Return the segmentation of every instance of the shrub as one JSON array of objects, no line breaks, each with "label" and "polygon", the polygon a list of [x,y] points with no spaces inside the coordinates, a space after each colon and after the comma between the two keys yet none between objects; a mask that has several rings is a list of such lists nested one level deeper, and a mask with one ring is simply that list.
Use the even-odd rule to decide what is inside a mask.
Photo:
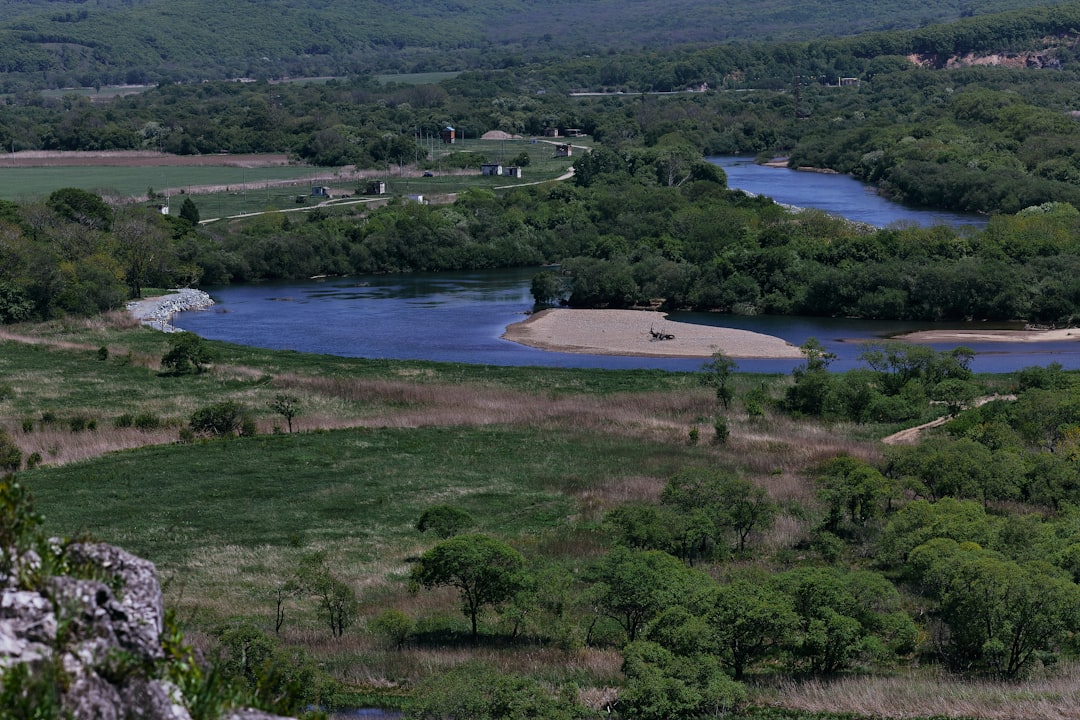
[{"label": "shrub", "polygon": [[253,434],[252,430],[253,422],[247,415],[247,410],[240,404],[234,401],[223,401],[198,409],[193,413],[189,423],[189,427],[193,433],[208,435],[238,435]]},{"label": "shrub", "polygon": [[133,427],[134,421],[134,416],[130,413],[124,413],[114,419],[113,424],[114,428],[120,429]]},{"label": "shrub", "polygon": [[465,530],[476,526],[475,518],[467,511],[448,505],[436,505],[425,510],[417,522],[416,529],[421,532],[425,532],[430,529],[438,536],[445,539],[456,535]]},{"label": "shrub", "polygon": [[0,472],[13,472],[20,468],[22,460],[22,453],[20,448],[14,442],[3,428],[0,428]]},{"label": "shrub", "polygon": [[369,629],[384,640],[388,644],[398,649],[402,648],[412,634],[415,628],[415,622],[403,612],[396,609],[388,609],[376,616],[369,624]]},{"label": "shrub", "polygon": [[725,418],[719,417],[714,420],[714,430],[715,434],[714,441],[717,444],[725,444],[729,438],[730,432]]},{"label": "shrub", "polygon": [[96,430],[97,423],[95,419],[86,415],[81,414],[70,417],[68,423],[71,432],[75,433],[84,431],[91,431]]},{"label": "shrub", "polygon": [[34,428],[34,423],[33,419],[29,418],[24,418],[21,423],[21,426],[23,433],[31,433]]},{"label": "shrub", "polygon": [[164,368],[172,370],[174,374],[199,373],[204,372],[204,366],[213,359],[213,354],[200,336],[187,332],[179,332],[171,335],[169,339],[169,351],[161,358],[161,364]]},{"label": "shrub", "polygon": [[137,415],[133,418],[133,425],[140,430],[151,430],[156,429],[162,425],[161,419],[155,414],[148,412],[144,412]]}]

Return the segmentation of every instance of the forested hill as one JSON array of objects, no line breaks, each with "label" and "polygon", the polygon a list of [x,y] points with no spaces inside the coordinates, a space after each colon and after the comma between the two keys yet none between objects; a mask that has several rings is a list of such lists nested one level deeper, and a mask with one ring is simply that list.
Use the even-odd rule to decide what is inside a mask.
[{"label": "forested hill", "polygon": [[23,88],[84,86],[247,77],[314,76],[379,71],[420,71],[509,66],[566,55],[740,40],[799,40],[907,28],[969,16],[1057,4],[1052,0],[884,0],[872,4],[853,0],[763,0],[754,4],[730,0],[673,0],[663,3],[616,0],[474,0],[466,2],[411,0],[366,0],[318,4],[289,0],[73,0],[0,0],[0,69],[6,93]]}]

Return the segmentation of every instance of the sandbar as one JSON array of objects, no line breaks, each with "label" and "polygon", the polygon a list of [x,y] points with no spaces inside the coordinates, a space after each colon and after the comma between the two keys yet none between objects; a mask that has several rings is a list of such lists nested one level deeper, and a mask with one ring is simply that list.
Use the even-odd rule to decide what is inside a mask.
[{"label": "sandbar", "polygon": [[[744,330],[677,322],[668,319],[665,313],[650,311],[599,309],[559,309],[544,310],[534,314],[524,321],[510,325],[502,337],[513,342],[545,350],[584,354],[699,358],[706,358],[719,351],[733,358],[802,358],[799,348],[777,337]],[[652,333],[671,335],[670,339],[656,339]]]},{"label": "sandbar", "polygon": [[916,343],[989,342],[1027,343],[1069,341],[1080,340],[1080,327],[1048,330],[935,330],[919,331],[896,336],[893,339]]}]

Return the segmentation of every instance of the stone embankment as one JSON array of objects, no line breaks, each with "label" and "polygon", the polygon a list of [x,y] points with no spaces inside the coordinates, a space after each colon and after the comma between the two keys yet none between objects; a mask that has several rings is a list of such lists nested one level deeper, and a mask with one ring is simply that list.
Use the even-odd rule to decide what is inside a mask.
[{"label": "stone embankment", "polygon": [[171,319],[176,313],[202,309],[210,306],[215,303],[205,291],[191,289],[181,289],[167,295],[134,301],[127,305],[127,310],[143,324],[164,332],[179,332],[179,329],[170,324]]}]

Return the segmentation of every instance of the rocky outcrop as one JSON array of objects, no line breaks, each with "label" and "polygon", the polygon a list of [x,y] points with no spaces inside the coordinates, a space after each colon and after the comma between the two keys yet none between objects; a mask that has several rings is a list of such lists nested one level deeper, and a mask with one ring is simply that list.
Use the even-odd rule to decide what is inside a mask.
[{"label": "rocky outcrop", "polygon": [[[164,619],[161,590],[153,563],[107,544],[71,544],[64,549],[62,559],[70,574],[46,576],[40,557],[31,551],[16,559],[10,573],[0,576],[0,681],[17,666],[24,665],[38,682],[53,682],[49,693],[58,699],[62,715],[78,720],[190,720],[190,715],[179,688],[164,676],[164,656],[161,641]],[[235,710],[232,717],[254,720],[273,717],[257,711]]]}]

